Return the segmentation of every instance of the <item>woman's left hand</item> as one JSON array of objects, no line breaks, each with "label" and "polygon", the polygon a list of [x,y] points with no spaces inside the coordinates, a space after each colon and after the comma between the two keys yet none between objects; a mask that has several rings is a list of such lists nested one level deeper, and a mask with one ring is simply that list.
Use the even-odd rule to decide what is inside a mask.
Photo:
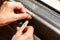
[{"label": "woman's left hand", "polygon": [[[9,2],[5,1],[1,7],[0,10],[0,26],[3,26],[15,21],[25,19],[31,19],[31,16],[30,15],[26,13],[25,8],[23,6],[20,2]],[[19,13],[15,13],[14,10],[16,9]]]}]

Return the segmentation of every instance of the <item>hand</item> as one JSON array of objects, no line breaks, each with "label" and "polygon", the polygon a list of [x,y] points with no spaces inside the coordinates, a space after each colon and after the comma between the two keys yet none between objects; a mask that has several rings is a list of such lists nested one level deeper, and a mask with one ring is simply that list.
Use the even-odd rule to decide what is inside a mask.
[{"label": "hand", "polygon": [[33,38],[33,34],[34,30],[33,27],[29,26],[25,29],[25,33],[21,32],[20,28],[18,26],[17,28],[17,32],[16,33],[12,38],[12,40],[35,40]]},{"label": "hand", "polygon": [[[9,2],[5,1],[1,7],[0,10],[0,26],[3,26],[15,21],[25,19],[31,19],[31,16],[28,14],[26,12],[23,6],[20,2]],[[16,11],[17,11],[17,12],[16,13]]]}]

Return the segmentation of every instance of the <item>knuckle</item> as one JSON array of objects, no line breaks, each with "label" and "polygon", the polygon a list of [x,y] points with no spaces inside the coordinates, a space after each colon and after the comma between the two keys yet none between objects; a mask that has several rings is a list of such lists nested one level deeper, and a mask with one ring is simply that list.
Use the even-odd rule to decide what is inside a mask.
[{"label": "knuckle", "polygon": [[34,32],[34,28],[32,26],[32,28]]},{"label": "knuckle", "polygon": [[34,30],[35,29],[31,26],[30,25],[30,29]]},{"label": "knuckle", "polygon": [[27,14],[28,17],[32,15],[28,14]]},{"label": "knuckle", "polygon": [[10,6],[9,2],[7,2],[6,5],[8,8]]},{"label": "knuckle", "polygon": [[22,5],[22,3],[18,2],[17,3],[21,5]]},{"label": "knuckle", "polygon": [[27,17],[31,16],[28,14],[27,14],[26,13]]},{"label": "knuckle", "polygon": [[11,6],[9,5],[11,4],[7,1],[6,1],[2,4],[5,5],[7,7]]},{"label": "knuckle", "polygon": [[7,5],[8,3],[6,0],[3,4],[3,5]]},{"label": "knuckle", "polygon": [[18,4],[22,7],[24,8],[23,4],[21,2],[17,2],[17,4]]},{"label": "knuckle", "polygon": [[30,28],[33,33],[34,33],[34,29],[31,25]]},{"label": "knuckle", "polygon": [[6,1],[4,2],[2,3],[5,4],[8,2]]}]

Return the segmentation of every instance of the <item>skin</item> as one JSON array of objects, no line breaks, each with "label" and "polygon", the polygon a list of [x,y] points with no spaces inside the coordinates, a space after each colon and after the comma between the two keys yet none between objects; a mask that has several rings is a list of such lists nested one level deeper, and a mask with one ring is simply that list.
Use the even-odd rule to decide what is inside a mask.
[{"label": "skin", "polygon": [[21,32],[20,28],[18,26],[17,28],[17,32],[16,33],[12,38],[12,40],[35,40],[33,38],[33,34],[34,30],[32,26],[26,26],[28,27],[24,30],[26,30],[25,33]]},{"label": "skin", "polygon": [[[31,16],[30,15],[26,13],[25,9],[21,3],[19,2],[8,2],[6,0],[0,8],[0,27],[2,27],[13,22],[17,21],[18,20],[27,19],[31,19]],[[16,33],[12,38],[12,40],[33,40],[33,36],[34,28],[32,26],[28,26],[23,30],[25,30],[24,34],[23,31],[22,33],[20,27],[17,27],[17,32]],[[15,8],[18,12],[14,12]]]},{"label": "skin", "polygon": [[[3,26],[15,21],[25,19],[31,19],[31,16],[28,14],[26,12],[22,4],[18,2],[6,2],[8,1],[4,2],[0,9],[0,26]],[[15,9],[18,10],[19,13],[15,13],[14,11]]]}]

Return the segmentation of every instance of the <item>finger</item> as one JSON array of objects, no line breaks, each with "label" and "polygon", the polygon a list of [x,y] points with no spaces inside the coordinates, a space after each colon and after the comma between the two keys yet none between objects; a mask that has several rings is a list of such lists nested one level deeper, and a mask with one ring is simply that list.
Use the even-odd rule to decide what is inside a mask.
[{"label": "finger", "polygon": [[34,30],[35,29],[31,26],[29,26],[28,25],[27,30],[23,35],[28,36],[26,37],[33,36]]},{"label": "finger", "polygon": [[32,18],[31,15],[27,14],[16,14],[13,16],[17,19],[16,20],[28,19],[31,19]]},{"label": "finger", "polygon": [[22,34],[20,30],[20,27],[17,27],[17,31],[15,35],[18,36],[20,36]]},{"label": "finger", "polygon": [[24,19],[31,19],[32,17],[28,14],[12,14],[14,15],[10,18],[8,18],[10,19],[3,22],[4,23],[6,24],[4,25],[9,24],[12,22],[13,22]]},{"label": "finger", "polygon": [[20,31],[20,27],[17,27],[17,32]]},{"label": "finger", "polygon": [[9,10],[10,9],[13,11],[16,9],[20,10],[20,12],[24,12],[25,13],[26,12],[24,7],[23,6],[20,2],[5,2],[6,8],[7,6]]}]

